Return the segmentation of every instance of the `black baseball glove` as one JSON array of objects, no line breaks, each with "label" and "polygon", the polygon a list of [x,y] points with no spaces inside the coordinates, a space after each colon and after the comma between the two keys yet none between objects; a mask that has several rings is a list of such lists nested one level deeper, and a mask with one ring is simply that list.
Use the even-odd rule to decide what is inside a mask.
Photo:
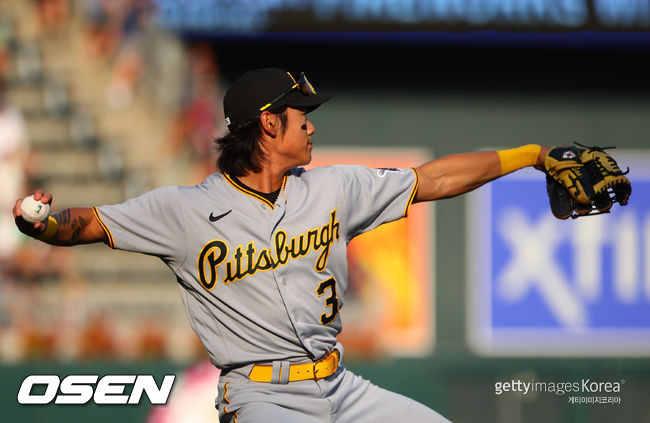
[{"label": "black baseball glove", "polygon": [[587,147],[577,143],[574,145],[555,146],[549,152],[545,162],[547,188],[551,209],[555,217],[560,219],[575,218],[592,214],[608,213],[614,201],[623,206],[627,204],[631,191],[631,185],[629,179],[625,176],[629,171],[629,167],[625,172],[621,171],[616,162],[605,150],[615,147]]}]

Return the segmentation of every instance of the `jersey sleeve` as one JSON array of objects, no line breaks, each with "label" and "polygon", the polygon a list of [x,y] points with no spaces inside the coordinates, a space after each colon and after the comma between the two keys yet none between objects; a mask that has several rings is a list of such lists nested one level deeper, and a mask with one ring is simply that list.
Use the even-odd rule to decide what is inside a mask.
[{"label": "jersey sleeve", "polygon": [[342,189],[344,197],[342,201],[346,211],[348,227],[348,238],[351,239],[360,234],[373,229],[384,223],[390,222],[407,216],[408,210],[416,195],[418,184],[417,172],[411,168],[402,169],[388,168],[370,168],[363,166],[338,166],[337,170],[341,178]]},{"label": "jersey sleeve", "polygon": [[179,186],[168,186],[151,191],[120,204],[99,206],[93,209],[108,238],[108,243],[111,248],[158,256],[166,261],[180,262],[184,255],[185,237],[183,213],[180,201]]}]

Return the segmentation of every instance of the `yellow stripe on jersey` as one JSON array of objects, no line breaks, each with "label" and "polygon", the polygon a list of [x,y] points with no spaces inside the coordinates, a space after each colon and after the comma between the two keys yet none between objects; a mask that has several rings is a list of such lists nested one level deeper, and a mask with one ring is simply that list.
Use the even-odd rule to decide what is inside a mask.
[{"label": "yellow stripe on jersey", "polygon": [[415,168],[411,168],[415,175],[415,182],[405,208],[404,217],[408,217],[408,212],[411,205],[415,199],[418,190],[419,182],[419,177],[417,172]]},{"label": "yellow stripe on jersey", "polygon": [[236,189],[241,192],[254,198],[262,202],[272,209],[274,208],[274,205],[269,201],[263,197],[249,190],[248,190],[234,182],[229,175],[223,174],[224,178]]},{"label": "yellow stripe on jersey", "polygon": [[[266,204],[269,208],[274,209],[274,204],[265,198],[250,190],[238,184],[227,174],[223,174],[223,176],[233,187],[241,192],[254,198]],[[287,175],[283,176],[282,189],[284,190],[287,180]]]},{"label": "yellow stripe on jersey", "polygon": [[92,210],[98,222],[106,234],[108,238],[108,245],[113,249],[117,248],[115,246],[114,239],[110,231],[106,225],[104,223],[100,217],[96,207],[92,207]]}]

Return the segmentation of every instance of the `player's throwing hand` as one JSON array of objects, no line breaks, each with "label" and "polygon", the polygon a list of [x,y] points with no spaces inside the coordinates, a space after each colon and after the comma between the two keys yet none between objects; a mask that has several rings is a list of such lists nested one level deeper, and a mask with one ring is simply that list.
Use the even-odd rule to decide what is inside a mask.
[{"label": "player's throwing hand", "polygon": [[[13,209],[13,213],[17,227],[23,233],[31,237],[37,238],[47,230],[49,219],[46,218],[41,221],[33,222],[33,223],[23,219],[23,212],[21,208],[24,199],[18,199],[15,204]],[[39,189],[34,192],[33,197],[34,201],[40,201],[41,203],[50,205],[54,197],[49,193],[45,194],[43,190]]]}]

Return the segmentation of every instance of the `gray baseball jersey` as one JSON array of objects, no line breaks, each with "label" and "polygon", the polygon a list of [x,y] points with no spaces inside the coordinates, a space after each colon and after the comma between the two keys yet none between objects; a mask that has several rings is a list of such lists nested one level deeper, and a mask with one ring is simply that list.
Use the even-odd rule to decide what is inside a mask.
[{"label": "gray baseball jersey", "polygon": [[336,336],[341,330],[340,311],[348,284],[346,246],[353,237],[378,226],[405,216],[417,190],[417,173],[412,169],[374,169],[361,166],[335,165],[312,170],[294,169],[285,176],[282,188],[275,204],[221,173],[213,173],[202,183],[192,187],[169,186],[157,189],[121,204],[96,207],[96,213],[108,236],[111,247],[160,257],[175,273],[191,325],[217,367],[230,368],[250,363],[303,358],[320,359],[337,346]]}]

